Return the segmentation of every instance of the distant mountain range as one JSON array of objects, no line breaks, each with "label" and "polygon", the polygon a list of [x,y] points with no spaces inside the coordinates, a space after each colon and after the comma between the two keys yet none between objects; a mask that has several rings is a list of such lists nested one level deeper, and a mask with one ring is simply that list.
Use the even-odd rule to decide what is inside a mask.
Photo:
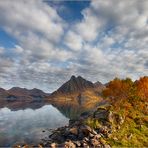
[{"label": "distant mountain range", "polygon": [[41,90],[34,88],[35,89],[30,89],[30,90],[25,88],[15,87],[14,87],[8,90],[6,90],[2,88],[0,88],[0,98],[4,97],[5,98],[9,99],[10,98],[14,98],[18,99],[22,97],[26,97],[27,100],[27,96],[29,100],[30,97],[38,97],[43,98],[50,95],[51,94],[46,93]]},{"label": "distant mountain range", "polygon": [[45,102],[45,98],[48,96],[50,96],[50,94],[46,93],[41,90],[34,88],[35,89],[30,89],[30,90],[25,88],[15,87],[12,88],[8,90],[6,90],[2,88],[0,88],[0,107],[9,107],[14,109],[16,108],[28,106],[32,103],[41,103]]},{"label": "distant mountain range", "polygon": [[31,90],[24,88],[14,87],[10,89],[9,88],[8,93],[19,96],[21,96],[25,95],[33,97],[38,97],[42,98],[51,95],[48,93],[46,93],[39,89],[33,88],[35,89],[29,89]]},{"label": "distant mountain range", "polygon": [[15,87],[12,88],[8,90],[6,90],[2,88],[0,88],[0,104],[1,106],[5,104],[16,104],[16,102],[21,104],[22,105],[27,103],[27,104],[35,102],[46,102],[58,105],[68,105],[66,104],[75,105],[77,106],[80,105],[84,106],[88,103],[93,104],[90,102],[95,102],[96,104],[96,100],[98,101],[100,97],[99,98],[101,91],[106,87],[100,82],[93,83],[85,79],[80,76],[76,77],[77,76],[71,76],[71,78],[55,91],[52,93],[51,94],[43,92],[44,91],[35,88],[30,90],[25,88]]}]

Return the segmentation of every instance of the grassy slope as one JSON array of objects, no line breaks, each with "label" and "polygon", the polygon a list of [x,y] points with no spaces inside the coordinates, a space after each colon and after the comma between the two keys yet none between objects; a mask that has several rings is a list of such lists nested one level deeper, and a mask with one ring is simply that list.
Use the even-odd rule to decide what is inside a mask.
[{"label": "grassy slope", "polygon": [[[112,123],[111,123],[113,127],[113,132],[109,138],[104,138],[105,142],[109,144],[113,147],[148,147],[148,118],[147,114],[143,113],[142,111],[136,110],[132,107],[129,109],[123,108],[117,111],[113,106],[112,107],[110,110],[115,113],[120,115],[125,118],[124,122],[121,126],[120,124],[120,129],[117,129],[117,124],[119,124],[114,122]],[[100,121],[93,118],[88,118],[85,122],[90,126],[96,129],[102,126],[102,124]]]},{"label": "grassy slope", "polygon": [[[146,121],[145,120],[141,121],[144,122],[140,125],[137,121],[133,118],[126,117],[125,121],[121,127],[121,128],[115,131],[112,135],[113,136],[106,140],[113,146],[128,146],[133,147],[133,146],[137,147],[141,147],[148,146],[148,125]],[[139,117],[136,118],[142,119],[143,117],[147,118],[146,115],[139,114]],[[131,138],[128,137],[132,134]],[[113,138],[116,137],[117,139]],[[133,111],[134,113],[134,110]]]}]

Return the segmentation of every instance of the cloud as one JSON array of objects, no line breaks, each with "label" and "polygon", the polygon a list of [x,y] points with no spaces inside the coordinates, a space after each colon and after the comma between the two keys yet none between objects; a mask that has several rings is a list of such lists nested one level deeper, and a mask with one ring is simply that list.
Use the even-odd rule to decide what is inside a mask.
[{"label": "cloud", "polygon": [[23,1],[14,0],[13,2],[9,0],[0,1],[0,24],[2,29],[17,40],[13,47],[8,48],[1,46],[0,49],[0,85],[5,87],[18,86],[31,88],[36,87],[48,91],[52,91],[59,87],[63,83],[73,74],[82,76],[94,82],[99,80],[105,83],[106,82],[115,77],[124,77],[128,76],[136,79],[141,76],[147,75],[148,71],[147,61],[148,57],[148,52],[147,48],[148,42],[148,1],[144,0],[126,0],[122,1],[114,0],[101,1],[103,0],[92,1],[88,7],[82,10],[81,14],[83,15],[82,19],[73,23],[73,24],[66,20],[64,20],[58,15],[57,10],[60,5],[59,3],[55,9],[56,4],[53,6],[42,1],[38,1],[34,0],[30,1],[21,0]]},{"label": "cloud", "polygon": [[98,35],[99,31],[101,31],[102,28],[104,24],[104,20],[103,20],[100,18],[99,18],[95,15],[94,14],[92,10],[93,9],[87,8],[89,9],[85,9],[82,13],[84,17],[84,19],[79,23],[75,25],[75,31],[76,29],[77,33],[80,33],[84,41],[91,41],[95,40]]},{"label": "cloud", "polygon": [[[130,76],[136,78],[141,75],[146,75],[148,71],[144,65],[145,61],[148,56],[148,53],[146,53],[148,41],[147,35],[148,27],[148,8],[147,10],[148,2],[144,1],[141,2],[133,0],[134,1],[119,1],[115,0],[109,1],[103,1],[99,0],[97,1],[92,1],[91,6],[83,11],[84,19],[80,23],[76,24],[76,28],[74,25],[74,30],[76,29],[78,33],[84,40],[86,45],[88,41],[89,47],[85,51],[85,47],[81,47],[84,49],[84,52],[80,54],[83,55],[83,63],[80,59],[83,69],[85,68],[90,70],[96,72],[97,77],[103,78],[103,80],[112,78],[116,76],[123,77]],[[107,78],[103,73],[106,73],[106,70],[108,74]],[[91,63],[91,65],[87,64],[84,63]],[[144,52],[145,54],[140,54]]]},{"label": "cloud", "polygon": [[15,45],[14,50],[14,52],[18,53],[18,54],[23,52],[24,50],[21,46],[17,45]]},{"label": "cloud", "polygon": [[69,31],[66,36],[65,39],[65,44],[71,49],[76,50],[80,50],[82,48],[83,42],[80,35],[76,34],[75,32]]},{"label": "cloud", "polygon": [[4,51],[4,48],[2,47],[0,47],[0,53],[1,55]]},{"label": "cloud", "polygon": [[[8,0],[4,1],[0,1],[0,23],[5,31],[15,37],[18,41],[19,45],[15,45],[22,48],[15,48],[17,52],[23,49],[24,49],[23,54],[27,56],[24,57],[28,57],[32,60],[41,59],[46,59],[53,58],[54,55],[55,56],[58,51],[57,49],[57,45],[61,39],[61,35],[62,36],[64,32],[65,22],[60,18],[55,9],[51,7],[45,3],[41,1],[31,0],[33,1],[29,1],[21,0],[23,1],[14,0],[12,3],[11,0]],[[63,56],[66,52],[61,50],[59,51],[63,61]],[[60,61],[60,57],[58,57],[59,59]]]},{"label": "cloud", "polygon": [[25,36],[25,34],[27,35],[26,31],[38,32],[38,33],[42,34],[48,39],[54,42],[57,42],[62,34],[64,25],[61,18],[59,17],[57,13],[53,8],[48,6],[44,3],[42,1],[38,1],[34,0],[26,2],[25,0],[20,1],[16,0],[14,0],[12,3],[11,0],[7,0],[5,1],[0,1],[0,12],[1,14],[0,21],[4,26],[5,24],[4,28],[11,33],[16,35]]}]

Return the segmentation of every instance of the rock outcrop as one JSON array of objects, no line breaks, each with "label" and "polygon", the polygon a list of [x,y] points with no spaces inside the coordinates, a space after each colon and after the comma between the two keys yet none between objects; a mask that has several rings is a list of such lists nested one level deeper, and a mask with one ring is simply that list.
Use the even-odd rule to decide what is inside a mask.
[{"label": "rock outcrop", "polygon": [[[98,108],[94,113],[90,114],[91,113],[86,114],[86,113],[81,115],[77,120],[71,120],[69,121],[69,125],[64,127],[61,127],[53,131],[53,133],[49,136],[49,140],[43,140],[45,141],[40,144],[43,147],[63,147],[67,148],[84,147],[97,147],[110,148],[110,146],[107,141],[107,140],[112,134],[117,127],[118,125],[117,113],[115,113],[111,112],[108,108]],[[88,120],[94,121],[94,120],[98,122],[98,124],[95,128],[95,126],[90,124]],[[123,124],[124,120],[122,123]]]}]

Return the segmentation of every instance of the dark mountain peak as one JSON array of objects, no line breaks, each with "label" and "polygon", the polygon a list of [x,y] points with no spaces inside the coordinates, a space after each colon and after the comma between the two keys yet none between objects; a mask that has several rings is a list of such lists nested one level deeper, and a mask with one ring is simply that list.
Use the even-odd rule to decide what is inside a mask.
[{"label": "dark mountain peak", "polygon": [[69,81],[73,82],[83,79],[81,76],[75,77],[77,76],[72,75]]},{"label": "dark mountain peak", "polygon": [[29,89],[29,94],[32,96],[43,96],[41,97],[48,95],[50,95],[46,93],[39,89],[35,88],[34,88],[30,90]]},{"label": "dark mountain peak", "polygon": [[76,77],[77,76],[72,75],[70,79],[70,80],[65,83],[55,92],[52,94],[59,93],[70,93],[79,92],[89,88],[94,88],[94,87],[93,83],[85,79],[80,76]]},{"label": "dark mountain peak", "polygon": [[97,87],[102,86],[105,86],[99,81],[98,81],[93,84]]},{"label": "dark mountain peak", "polygon": [[103,89],[105,89],[106,86],[99,81],[98,81],[94,83],[94,86],[99,93],[101,93]]},{"label": "dark mountain peak", "polygon": [[7,91],[12,92],[22,92],[26,93],[27,91],[27,93],[32,92],[37,93],[35,92],[40,92],[45,93],[41,90],[36,88],[30,89],[23,88],[19,87],[13,87]]},{"label": "dark mountain peak", "polygon": [[14,94],[19,92],[19,94],[25,94],[29,91],[25,88],[15,87],[13,87],[7,91],[10,93],[14,93]]},{"label": "dark mountain peak", "polygon": [[0,93],[7,91],[6,90],[2,88],[0,88]]},{"label": "dark mountain peak", "polygon": [[29,91],[36,92],[40,92],[44,93],[42,90],[35,88],[34,88]]},{"label": "dark mountain peak", "polygon": [[12,88],[8,90],[8,93],[15,95],[24,96],[28,96],[26,95],[31,96],[43,96],[41,97],[45,96],[50,95],[46,93],[41,90],[36,88],[30,89],[23,88],[17,87],[12,87]]},{"label": "dark mountain peak", "polygon": [[[81,81],[82,82],[82,81],[87,81],[88,82],[86,79],[83,78],[84,77],[78,76],[77,77],[73,75],[71,77],[69,81],[71,81],[71,82],[78,82],[78,81]],[[90,82],[90,81],[89,81]]]},{"label": "dark mountain peak", "polygon": [[79,80],[85,80],[83,77],[79,76],[76,78]]},{"label": "dark mountain peak", "polygon": [[70,79],[71,80],[77,79],[76,78],[76,76],[72,75]]},{"label": "dark mountain peak", "polygon": [[19,87],[13,87],[9,89],[9,91],[19,89]]}]

